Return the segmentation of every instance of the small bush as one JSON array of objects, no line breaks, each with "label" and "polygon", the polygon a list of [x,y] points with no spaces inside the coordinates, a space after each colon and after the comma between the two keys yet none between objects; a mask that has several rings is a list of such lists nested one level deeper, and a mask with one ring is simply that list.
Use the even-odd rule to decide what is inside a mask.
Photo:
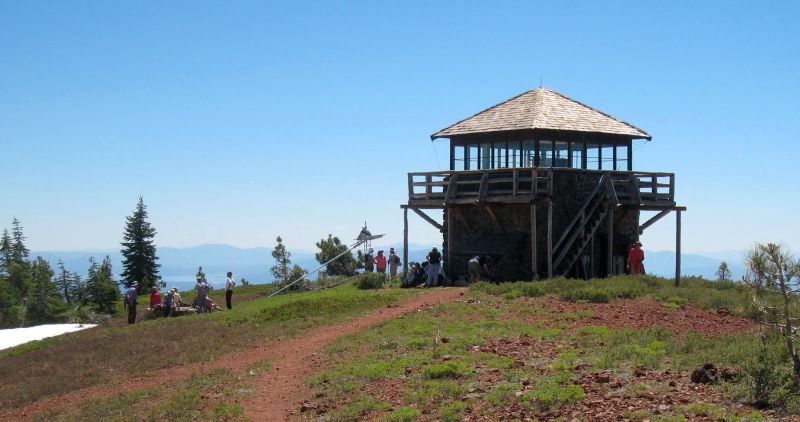
[{"label": "small bush", "polygon": [[386,415],[382,420],[389,422],[410,422],[416,420],[420,416],[420,412],[416,408],[405,406],[407,407],[401,407]]},{"label": "small bush", "polygon": [[379,289],[383,288],[386,278],[385,274],[370,272],[365,272],[356,277],[355,283],[357,288],[362,290],[375,289]]}]

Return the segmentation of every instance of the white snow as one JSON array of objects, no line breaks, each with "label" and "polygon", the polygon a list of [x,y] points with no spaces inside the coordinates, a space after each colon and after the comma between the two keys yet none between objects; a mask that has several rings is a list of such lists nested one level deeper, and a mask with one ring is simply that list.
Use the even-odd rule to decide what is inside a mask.
[{"label": "white snow", "polygon": [[64,334],[94,327],[97,324],[48,324],[31,327],[7,329],[0,330],[0,350],[9,348],[32,341]]}]

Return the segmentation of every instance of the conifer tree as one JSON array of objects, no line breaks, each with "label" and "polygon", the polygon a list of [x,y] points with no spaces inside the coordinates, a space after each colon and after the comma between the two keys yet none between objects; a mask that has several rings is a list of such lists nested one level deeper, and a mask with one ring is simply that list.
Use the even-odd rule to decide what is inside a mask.
[{"label": "conifer tree", "polygon": [[116,313],[116,304],[120,299],[120,293],[116,282],[113,278],[113,271],[110,257],[106,256],[102,263],[98,264],[94,257],[90,257],[90,265],[85,288],[86,294],[86,302],[92,305],[93,308],[99,312],[110,314]]},{"label": "conifer tree", "polygon": [[270,270],[276,282],[283,283],[288,283],[291,272],[291,267],[290,269],[291,262],[290,258],[292,254],[286,250],[285,246],[282,242],[282,239],[279,235],[276,240],[277,244],[271,254],[276,263]]},{"label": "conifer tree", "polygon": [[8,267],[12,259],[12,249],[11,238],[9,234],[8,229],[4,229],[3,232],[2,237],[0,237],[0,274],[8,274]]},{"label": "conifer tree", "polygon": [[24,243],[25,239],[21,225],[18,219],[14,216],[12,223],[12,233],[11,256],[12,259],[20,262],[24,260],[28,257],[30,252]]},{"label": "conifer tree", "polygon": [[31,275],[31,283],[27,314],[29,320],[33,322],[42,322],[50,320],[59,313],[64,311],[64,305],[60,295],[53,281],[54,272],[47,261],[38,256],[37,259],[31,263],[30,269]]},{"label": "conifer tree", "polygon": [[358,265],[352,253],[345,253],[349,249],[347,245],[343,244],[339,238],[329,234],[328,239],[322,239],[315,244],[321,251],[315,254],[317,260],[321,265],[344,253],[343,255],[327,265],[324,275],[342,275],[349,276],[353,274]]},{"label": "conifer tree", "polygon": [[157,232],[147,220],[148,215],[141,195],[133,214],[126,218],[126,224],[122,246],[123,264],[122,281],[124,286],[129,287],[138,280],[138,293],[150,291],[158,280],[158,270],[160,266],[157,262],[156,247],[153,240]]},{"label": "conifer tree", "polygon": [[55,284],[57,288],[62,295],[67,304],[72,304],[73,300],[72,294],[73,290],[71,284],[73,280],[72,274],[68,271],[66,269],[61,259],[59,259],[57,264],[58,268],[58,272],[57,276],[55,280]]}]

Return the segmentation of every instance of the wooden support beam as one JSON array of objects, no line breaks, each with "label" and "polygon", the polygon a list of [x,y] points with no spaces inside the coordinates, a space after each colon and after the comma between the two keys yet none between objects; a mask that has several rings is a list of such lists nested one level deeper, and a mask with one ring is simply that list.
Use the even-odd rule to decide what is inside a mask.
[{"label": "wooden support beam", "polygon": [[651,218],[639,227],[639,235],[643,234],[644,230],[646,229],[662,218],[666,215],[671,211],[673,210],[669,209],[665,209],[667,210],[663,210]]},{"label": "wooden support beam", "polygon": [[537,221],[536,206],[537,205],[535,202],[531,202],[530,207],[531,229],[531,272],[533,281],[538,279],[537,252],[537,229],[536,225]]},{"label": "wooden support beam", "polygon": [[614,212],[615,206],[609,206],[608,217],[608,231],[607,250],[608,248],[607,257],[607,276],[611,276],[615,275],[613,265],[613,253],[614,231]]},{"label": "wooden support beam", "polygon": [[468,226],[467,221],[463,214],[462,213],[460,208],[458,207],[450,207],[447,209],[451,210],[456,219],[458,219],[460,223],[464,226]]},{"label": "wooden support beam", "polygon": [[503,228],[496,216],[494,212],[490,207],[485,204],[481,204],[483,208],[484,208],[491,218],[492,221],[498,230],[499,232],[503,232]]},{"label": "wooden support beam", "polygon": [[679,287],[681,274],[681,215],[682,211],[676,211],[676,266],[675,283],[675,287]]},{"label": "wooden support beam", "polygon": [[408,274],[408,208],[403,208],[404,214],[403,249],[403,262],[404,276]]},{"label": "wooden support beam", "polygon": [[452,238],[453,234],[451,230],[452,226],[452,213],[450,212],[450,208],[446,208],[447,216],[447,225],[446,264],[446,275],[451,278],[454,274],[453,269],[454,268],[452,259],[453,255],[452,248],[453,242]]},{"label": "wooden support beam", "polygon": [[548,198],[547,201],[548,212],[547,229],[547,270],[548,278],[553,278],[553,263],[552,265],[553,257],[553,227],[552,223],[553,217],[553,204],[552,199]]},{"label": "wooden support beam", "polygon": [[442,232],[444,231],[444,227],[429,216],[417,208],[413,207],[408,207],[426,221]]}]

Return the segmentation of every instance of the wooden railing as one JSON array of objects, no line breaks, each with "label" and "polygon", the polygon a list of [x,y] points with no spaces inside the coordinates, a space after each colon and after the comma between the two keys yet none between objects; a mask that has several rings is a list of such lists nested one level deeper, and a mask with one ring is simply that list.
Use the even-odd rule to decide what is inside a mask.
[{"label": "wooden railing", "polygon": [[421,172],[408,174],[409,204],[420,203],[427,205],[443,204],[473,203],[477,201],[488,202],[514,202],[531,201],[541,194],[552,194],[553,186],[552,169],[520,168],[504,169],[444,172]]},{"label": "wooden railing", "polygon": [[[553,255],[555,259],[552,267],[558,269],[560,265],[570,251],[574,249],[573,246],[578,240],[577,254],[580,254],[585,246],[587,225],[594,222],[604,216],[610,201],[614,201],[614,191],[610,176],[607,174],[602,176],[591,193],[570,222],[563,231],[562,234],[553,246]],[[571,259],[567,267],[568,270],[574,263]]]}]

